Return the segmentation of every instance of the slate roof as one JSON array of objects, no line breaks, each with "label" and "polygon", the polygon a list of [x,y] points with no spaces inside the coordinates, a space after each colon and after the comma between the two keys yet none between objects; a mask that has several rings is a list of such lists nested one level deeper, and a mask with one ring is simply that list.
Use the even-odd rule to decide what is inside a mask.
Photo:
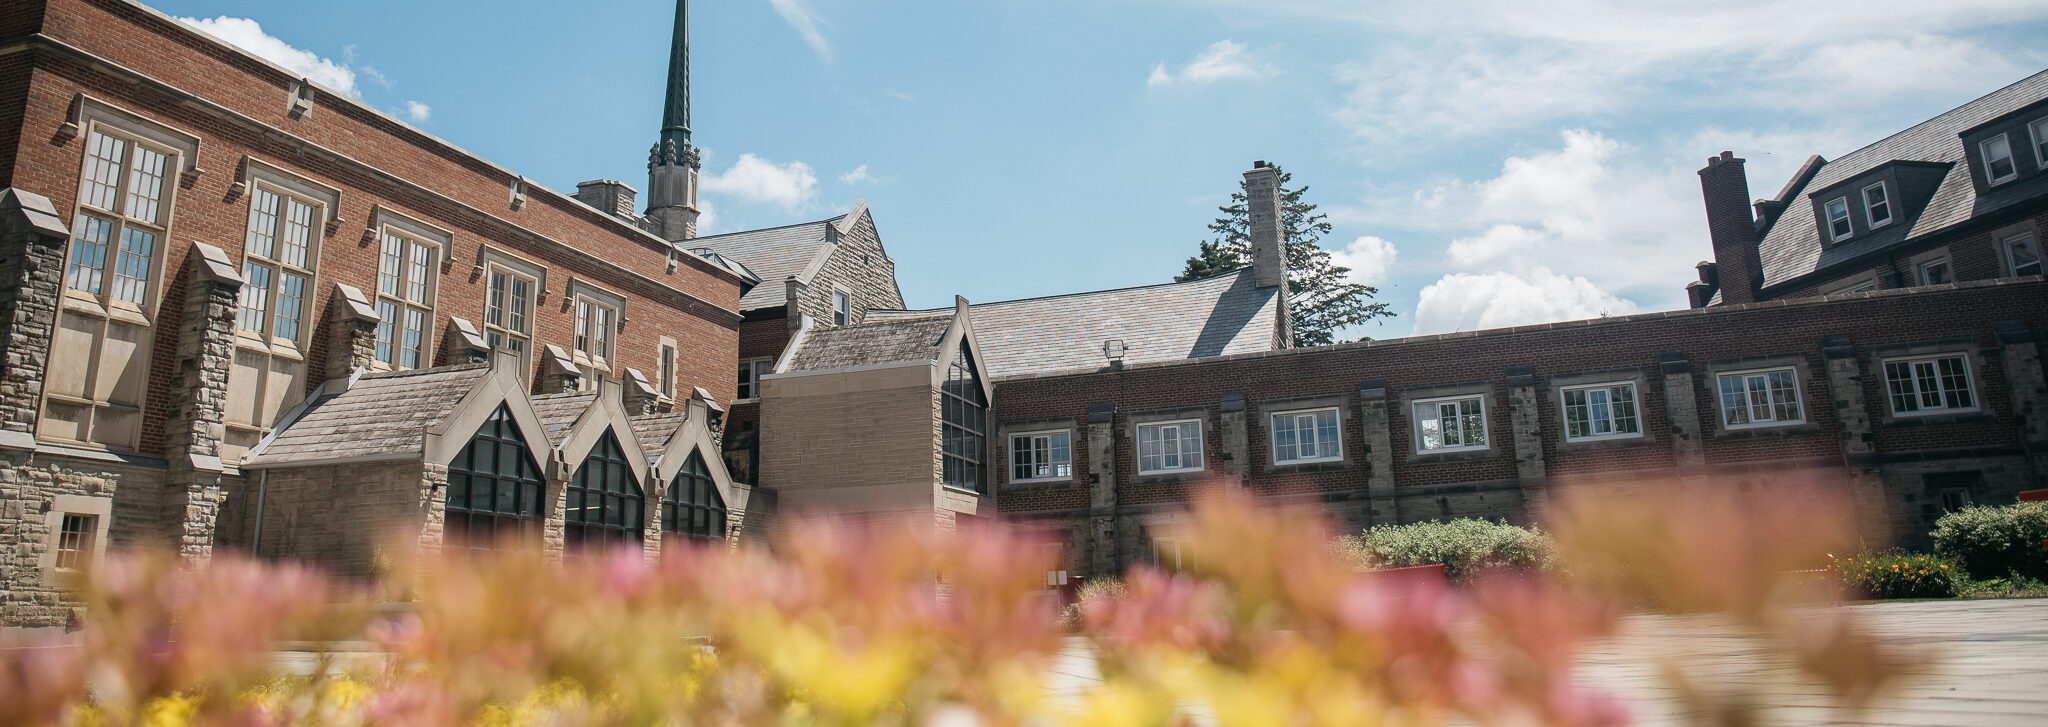
[{"label": "slate roof", "polygon": [[934,360],[937,356],[937,347],[952,322],[952,310],[946,310],[943,315],[905,316],[878,322],[873,321],[851,326],[813,330],[805,334],[799,348],[784,371],[815,371],[912,360]]},{"label": "slate roof", "polygon": [[565,433],[581,414],[591,406],[598,394],[594,392],[539,395],[531,398],[532,406],[550,441],[560,442]]},{"label": "slate roof", "polygon": [[[1193,281],[971,305],[970,318],[991,378],[1105,367],[1107,362],[1101,350],[1106,339],[1121,338],[1127,346],[1126,365],[1270,350],[1276,336],[1278,288],[1255,288],[1251,269],[1245,269]],[[934,315],[935,311],[868,311],[868,321]]]},{"label": "slate roof", "polygon": [[629,421],[642,448],[651,458],[658,457],[671,437],[687,419],[687,413],[683,411],[632,416]]},{"label": "slate roof", "polygon": [[842,222],[845,214],[829,219],[771,228],[695,238],[677,242],[679,246],[691,249],[707,248],[718,255],[737,261],[763,281],[740,298],[741,311],[782,306],[785,301],[786,291],[783,283],[789,276],[801,276],[825,247],[829,245],[827,227]]},{"label": "slate roof", "polygon": [[[2048,69],[1824,164],[1811,180],[1781,197],[1790,204],[1764,235],[1760,249],[1766,286],[1779,283],[1881,248],[1923,238],[1992,211],[1997,207],[1980,207],[1960,133],[2048,97]],[[1808,195],[1857,176],[1894,160],[1952,163],[1924,209],[1912,220],[1903,238],[1893,235],[1868,235],[1823,249],[1816,217],[1812,212]],[[2001,189],[2000,199],[2023,200],[2036,195]]]},{"label": "slate roof", "polygon": [[253,465],[305,463],[422,452],[425,430],[440,423],[470,391],[491,374],[486,363],[362,375],[347,391],[313,401],[301,416],[277,433],[274,439],[248,462]]}]

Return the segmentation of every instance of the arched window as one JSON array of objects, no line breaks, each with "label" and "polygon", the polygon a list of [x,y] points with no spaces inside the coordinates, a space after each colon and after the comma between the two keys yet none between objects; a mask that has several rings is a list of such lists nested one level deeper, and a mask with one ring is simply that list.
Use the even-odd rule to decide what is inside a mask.
[{"label": "arched window", "polygon": [[567,547],[572,550],[593,548],[615,543],[636,543],[641,541],[644,516],[644,498],[635,478],[633,463],[629,462],[613,434],[607,431],[589,453],[568,484],[565,514]]},{"label": "arched window", "polygon": [[672,542],[680,543],[692,540],[723,541],[726,535],[727,510],[700,452],[693,451],[670,485],[662,499],[662,527],[665,547]]},{"label": "arched window", "polygon": [[486,550],[509,546],[538,532],[544,487],[540,471],[507,407],[501,404],[450,465],[444,541],[447,547]]}]

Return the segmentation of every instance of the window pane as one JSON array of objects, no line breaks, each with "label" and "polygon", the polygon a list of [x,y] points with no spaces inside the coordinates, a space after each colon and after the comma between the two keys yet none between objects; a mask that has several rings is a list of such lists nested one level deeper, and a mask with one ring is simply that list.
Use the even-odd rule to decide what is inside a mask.
[{"label": "window pane", "polygon": [[279,261],[294,267],[306,268],[311,235],[313,207],[293,199],[286,202],[286,216],[284,232],[284,244]]},{"label": "window pane", "polygon": [[276,226],[277,222],[276,213],[280,198],[275,194],[259,186],[252,195],[252,211],[246,241],[246,254],[268,258],[273,255]]},{"label": "window pane", "polygon": [[494,269],[489,274],[489,288],[487,296],[486,324],[494,326],[505,326],[506,299],[508,292],[509,281],[508,276]]},{"label": "window pane", "polygon": [[530,289],[531,283],[525,279],[516,277],[511,281],[510,290],[510,309],[508,319],[510,328],[514,333],[524,334],[528,332],[527,326],[528,308],[530,304]]},{"label": "window pane", "polygon": [[1773,417],[1780,421],[1798,421],[1803,419],[1794,373],[1790,371],[1777,371],[1768,374],[1769,383],[1773,405]]},{"label": "window pane", "polygon": [[1992,181],[2000,181],[2013,175],[2016,170],[2013,161],[2008,140],[2003,134],[1980,143],[1988,175]]},{"label": "window pane", "polygon": [[380,321],[377,329],[373,356],[379,361],[391,364],[395,361],[393,354],[398,322],[398,310],[396,304],[389,301],[380,299],[377,304]]},{"label": "window pane", "polygon": [[417,309],[408,308],[405,312],[405,324],[402,343],[402,356],[399,365],[405,368],[416,368],[420,366],[423,356],[423,345],[426,314]]},{"label": "window pane", "polygon": [[86,166],[82,180],[81,203],[114,212],[114,203],[121,166],[126,154],[127,143],[123,140],[93,132],[88,140]]},{"label": "window pane", "polygon": [[414,242],[410,247],[409,268],[406,283],[406,299],[410,302],[421,305],[429,305],[428,294],[428,285],[431,278],[431,264],[433,247]]},{"label": "window pane", "polygon": [[2042,273],[2042,268],[2037,247],[2032,236],[2022,236],[2008,241],[2007,248],[2009,261],[2014,275],[2038,275]]},{"label": "window pane", "polygon": [[131,227],[125,230],[114,273],[112,294],[114,298],[139,305],[144,304],[153,257],[155,237],[154,233]]},{"label": "window pane", "polygon": [[130,218],[155,223],[157,219],[167,156],[147,148],[137,147],[130,173],[125,214]]},{"label": "window pane", "polygon": [[111,242],[113,224],[96,217],[79,214],[74,226],[76,232],[66,276],[66,284],[68,288],[96,295],[101,294],[106,252]]},{"label": "window pane", "polygon": [[240,294],[240,308],[237,321],[238,328],[260,334],[267,319],[271,269],[267,266],[250,261],[245,263],[242,271],[245,282]]},{"label": "window pane", "polygon": [[1951,408],[1969,408],[1974,406],[1966,372],[1964,359],[1957,357],[1939,359],[1945,405]]},{"label": "window pane", "polygon": [[383,241],[379,261],[377,289],[379,294],[395,297],[400,295],[400,274],[403,252],[406,243],[399,237],[387,234]]},{"label": "window pane", "polygon": [[273,330],[273,335],[280,338],[296,341],[298,337],[300,312],[302,305],[306,280],[304,276],[286,271],[280,275],[280,282],[277,299],[277,316]]}]

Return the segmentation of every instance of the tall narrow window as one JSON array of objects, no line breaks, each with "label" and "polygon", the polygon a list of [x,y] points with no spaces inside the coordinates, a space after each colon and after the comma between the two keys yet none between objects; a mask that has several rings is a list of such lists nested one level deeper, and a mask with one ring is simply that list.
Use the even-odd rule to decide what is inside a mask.
[{"label": "tall narrow window", "polygon": [[1634,383],[1611,383],[1588,386],[1565,388],[1561,393],[1566,425],[1566,439],[1573,440],[1616,438],[1640,436],[1640,432]]},{"label": "tall narrow window", "polygon": [[1836,198],[1825,205],[1828,226],[1830,231],[1830,239],[1836,241],[1847,239],[1852,236],[1852,228],[1849,209],[1845,198]]},{"label": "tall narrow window", "polygon": [[2005,133],[1980,142],[1980,151],[1986,174],[1988,183],[1994,185],[2013,179],[2016,175],[2016,166],[2012,156],[2010,143]]},{"label": "tall narrow window", "polygon": [[2048,116],[2031,122],[2028,126],[2038,168],[2048,169]]},{"label": "tall narrow window", "polygon": [[627,458],[614,435],[608,431],[599,440],[576,471],[567,487],[567,504],[564,510],[566,529],[566,544],[574,551],[589,553],[612,545],[641,542],[645,501],[634,474],[635,466]]},{"label": "tall narrow window", "polygon": [[586,390],[594,388],[602,375],[614,372],[613,362],[617,323],[622,301],[617,297],[604,294],[578,284],[573,306],[574,312],[573,358],[578,365],[597,373],[580,378]]},{"label": "tall narrow window", "polygon": [[378,266],[377,307],[380,319],[374,347],[374,359],[390,367],[400,369],[418,368],[426,363],[427,332],[432,320],[435,258],[438,246],[388,228],[383,234]]},{"label": "tall narrow window", "polygon": [[676,392],[675,385],[676,349],[674,345],[664,343],[660,349],[660,359],[658,363],[658,371],[659,391],[661,395],[673,398]]},{"label": "tall narrow window", "polygon": [[1203,449],[1200,423],[1197,419],[1180,421],[1142,424],[1137,427],[1139,473],[1146,474],[1198,471],[1203,468]]},{"label": "tall narrow window", "polygon": [[531,324],[534,296],[539,284],[535,277],[502,265],[493,265],[489,267],[486,307],[484,319],[486,336],[491,347],[495,350],[513,354],[522,363],[531,347]]},{"label": "tall narrow window", "polygon": [[1313,410],[1278,412],[1270,416],[1273,453],[1273,463],[1278,464],[1289,464],[1339,460],[1343,457],[1337,411],[1334,407]]},{"label": "tall narrow window", "polygon": [[1012,466],[1010,481],[1017,482],[1040,480],[1062,480],[1071,478],[1071,433],[1065,429],[1056,431],[1030,432],[1013,435],[1010,439]]},{"label": "tall narrow window", "polygon": [[1866,210],[1866,218],[1868,226],[1873,229],[1889,223],[1892,219],[1892,215],[1885,186],[1881,183],[1864,188],[1862,192]]},{"label": "tall narrow window", "polygon": [[850,293],[843,290],[835,290],[833,294],[833,324],[840,326],[848,325],[852,322]]},{"label": "tall narrow window", "polygon": [[1413,403],[1418,453],[1482,449],[1488,446],[1484,399],[1481,395],[1423,400]]},{"label": "tall narrow window", "polygon": [[538,535],[544,492],[541,472],[507,406],[501,404],[449,466],[444,541],[449,547],[486,550],[516,547]]},{"label": "tall narrow window", "polygon": [[86,133],[80,184],[69,249],[62,273],[64,294],[44,381],[43,415],[36,429],[41,437],[86,442],[117,449],[131,449],[138,444],[152,342],[157,291],[156,274],[171,215],[176,171],[185,152],[114,126],[93,122]]},{"label": "tall narrow window", "polygon": [[1887,389],[1894,415],[1911,415],[1965,411],[1975,411],[1977,407],[1966,357],[1960,354],[1893,359],[1884,362]]},{"label": "tall narrow window", "polygon": [[322,219],[323,204],[282,190],[260,180],[251,186],[249,219],[245,237],[243,277],[237,326],[240,333],[229,380],[224,455],[234,456],[254,445],[275,421],[278,415],[301,400],[304,381],[308,300],[318,256],[318,220]]},{"label": "tall narrow window", "polygon": [[942,483],[980,493],[984,480],[984,442],[987,401],[981,387],[976,369],[963,343],[948,368],[946,380],[941,388],[942,458]]},{"label": "tall narrow window", "polygon": [[60,570],[79,570],[90,564],[94,551],[94,540],[97,524],[97,515],[67,513],[63,515],[55,552],[55,567]]},{"label": "tall narrow window", "polygon": [[2026,233],[2003,240],[2002,244],[2009,271],[2015,276],[2041,275],[2043,271],[2038,244],[2033,234]]},{"label": "tall narrow window", "polygon": [[726,535],[727,509],[701,453],[693,451],[664,494],[662,500],[662,528],[664,535],[662,543],[664,551],[673,545],[689,542],[723,542]]},{"label": "tall narrow window", "polygon": [[1792,424],[1804,422],[1795,370],[1790,368],[1726,373],[1718,377],[1724,423],[1729,428]]}]

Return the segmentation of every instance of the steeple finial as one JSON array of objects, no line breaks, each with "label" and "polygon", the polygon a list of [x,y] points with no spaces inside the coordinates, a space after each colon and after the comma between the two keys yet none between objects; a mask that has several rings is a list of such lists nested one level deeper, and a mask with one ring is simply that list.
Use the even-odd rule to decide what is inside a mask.
[{"label": "steeple finial", "polygon": [[671,145],[675,148],[690,149],[689,106],[689,64],[687,0],[677,0],[675,20],[667,82],[666,96],[660,138],[663,145]]}]

